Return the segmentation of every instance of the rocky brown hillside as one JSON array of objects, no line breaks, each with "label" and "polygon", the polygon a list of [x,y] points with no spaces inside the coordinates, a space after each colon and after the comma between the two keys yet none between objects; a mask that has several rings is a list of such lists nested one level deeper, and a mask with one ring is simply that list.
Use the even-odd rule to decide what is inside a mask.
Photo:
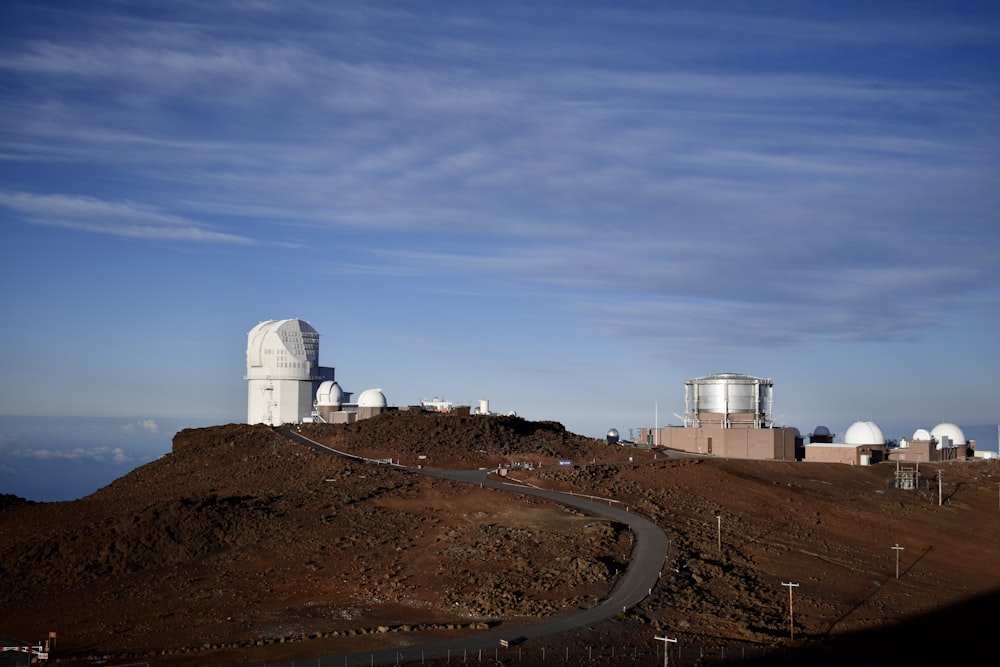
[{"label": "rocky brown hillside", "polygon": [[[250,652],[259,645],[321,635],[334,637],[331,648],[371,645],[365,634],[404,625],[436,631],[468,632],[503,618],[549,615],[599,599],[613,583],[616,569],[627,563],[631,537],[622,527],[590,519],[543,501],[479,489],[407,473],[390,467],[356,463],[298,446],[263,426],[231,425],[177,433],[172,454],[138,469],[84,499],[69,503],[7,505],[0,515],[1,635],[32,639],[56,629],[60,656],[113,654],[124,660],[182,655],[205,646]],[[432,444],[446,426],[454,440],[465,426],[461,421],[417,414],[368,422],[370,430],[339,426],[335,430],[379,440],[388,427],[393,439]],[[476,436],[476,447],[507,452],[520,428],[533,433],[524,439],[543,449],[560,449],[567,436],[559,425],[525,427],[518,419],[513,426]]]},{"label": "rocky brown hillside", "polygon": [[[322,655],[459,635],[502,623],[521,623],[591,604],[609,590],[630,555],[631,535],[620,527],[531,497],[452,483],[384,466],[351,462],[297,445],[264,426],[231,425],[178,432],[172,453],[131,473],[84,499],[68,503],[22,504],[5,500],[0,511],[0,635],[30,640],[58,631],[56,656],[63,665],[108,656],[107,664],[218,665]],[[788,660],[790,646],[823,646],[827,655],[866,665],[857,655],[906,654],[873,638],[1000,590],[1000,509],[997,504],[1000,469],[994,461],[945,464],[942,507],[936,490],[904,491],[889,488],[891,464],[860,468],[839,465],[684,458],[614,446],[568,433],[556,422],[398,411],[351,425],[302,425],[302,433],[343,451],[428,467],[475,467],[525,461],[542,465],[534,470],[511,469],[510,476],[534,484],[612,499],[658,522],[672,542],[663,577],[646,602],[615,619],[552,641],[550,647],[567,647],[562,664],[580,664],[568,651],[584,645],[604,647],[593,663],[602,664],[617,644],[614,664],[651,664],[654,634],[677,636],[682,652],[670,664],[696,664],[749,655]],[[982,648],[975,618],[960,618],[934,638],[937,646]],[[788,591],[781,583],[795,581],[795,643],[788,643]],[[895,544],[901,545],[901,577],[895,579]],[[539,659],[538,649],[525,645],[521,660]]]},{"label": "rocky brown hillside", "polygon": [[580,463],[610,456],[627,459],[620,449],[609,448],[601,441],[569,433],[559,422],[533,422],[514,416],[491,416],[487,418],[465,414],[441,414],[416,411],[401,411],[384,415],[380,419],[360,421],[349,425],[303,424],[300,429],[303,434],[343,451],[371,458],[391,458],[406,465],[425,465],[445,469],[456,469],[495,466],[523,461],[552,464],[564,458]]}]

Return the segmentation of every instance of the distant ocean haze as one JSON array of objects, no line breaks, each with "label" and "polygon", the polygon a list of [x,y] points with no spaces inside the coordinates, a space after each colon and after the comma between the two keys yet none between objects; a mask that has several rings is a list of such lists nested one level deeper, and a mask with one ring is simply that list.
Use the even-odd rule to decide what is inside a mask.
[{"label": "distant ocean haze", "polygon": [[45,502],[73,500],[86,496],[139,466],[154,460],[171,451],[173,435],[180,429],[210,425],[182,420],[145,417],[136,418],[0,416],[0,493],[12,494],[32,500]]}]

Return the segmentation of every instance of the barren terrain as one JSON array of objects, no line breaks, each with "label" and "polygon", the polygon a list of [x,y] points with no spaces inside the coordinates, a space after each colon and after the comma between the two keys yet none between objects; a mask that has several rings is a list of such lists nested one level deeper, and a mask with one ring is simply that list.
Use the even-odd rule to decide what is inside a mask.
[{"label": "barren terrain", "polygon": [[[234,665],[327,656],[465,635],[506,624],[512,627],[589,606],[608,592],[629,560],[632,536],[624,527],[519,494],[452,483],[384,466],[349,461],[299,446],[264,426],[231,425],[179,432],[172,453],[75,502],[34,504],[7,497],[0,510],[0,635],[32,642],[58,632],[53,658],[60,664]],[[985,461],[943,464],[941,507],[937,487],[909,492],[890,488],[895,465],[852,467],[830,464],[703,459],[615,446],[566,432],[558,423],[399,411],[351,425],[302,425],[303,434],[344,451],[415,467],[470,468],[529,463],[507,474],[526,483],[607,498],[657,522],[671,542],[662,580],[646,601],[613,620],[488,658],[525,664],[658,664],[656,635],[677,638],[671,665],[748,660],[877,663],[942,651],[956,658],[998,648],[995,637],[981,630],[996,620],[1000,587],[1000,465]],[[789,638],[789,586],[794,582],[794,641]],[[921,475],[932,480],[938,467],[925,465]]]}]

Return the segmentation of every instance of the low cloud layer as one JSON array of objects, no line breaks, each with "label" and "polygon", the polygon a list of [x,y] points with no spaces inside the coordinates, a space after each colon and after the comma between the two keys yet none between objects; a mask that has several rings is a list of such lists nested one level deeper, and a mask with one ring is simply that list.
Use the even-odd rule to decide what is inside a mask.
[{"label": "low cloud layer", "polygon": [[159,433],[159,426],[155,420],[151,419],[145,419],[138,421],[122,425],[122,430],[128,434],[132,434],[144,431],[153,434]]},{"label": "low cloud layer", "polygon": [[30,459],[40,461],[65,461],[108,462],[122,465],[132,462],[132,458],[121,448],[101,447],[93,448],[75,448],[62,450],[45,448],[31,449],[15,449],[5,450],[4,454],[14,459]]}]

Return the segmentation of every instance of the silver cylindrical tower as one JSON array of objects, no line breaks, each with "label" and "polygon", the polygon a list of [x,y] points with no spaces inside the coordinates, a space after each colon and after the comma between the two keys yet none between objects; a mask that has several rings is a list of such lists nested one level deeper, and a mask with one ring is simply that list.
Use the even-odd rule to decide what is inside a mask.
[{"label": "silver cylindrical tower", "polygon": [[763,428],[770,427],[773,397],[773,380],[741,374],[723,373],[685,380],[686,421],[692,426],[720,426],[724,428]]}]

